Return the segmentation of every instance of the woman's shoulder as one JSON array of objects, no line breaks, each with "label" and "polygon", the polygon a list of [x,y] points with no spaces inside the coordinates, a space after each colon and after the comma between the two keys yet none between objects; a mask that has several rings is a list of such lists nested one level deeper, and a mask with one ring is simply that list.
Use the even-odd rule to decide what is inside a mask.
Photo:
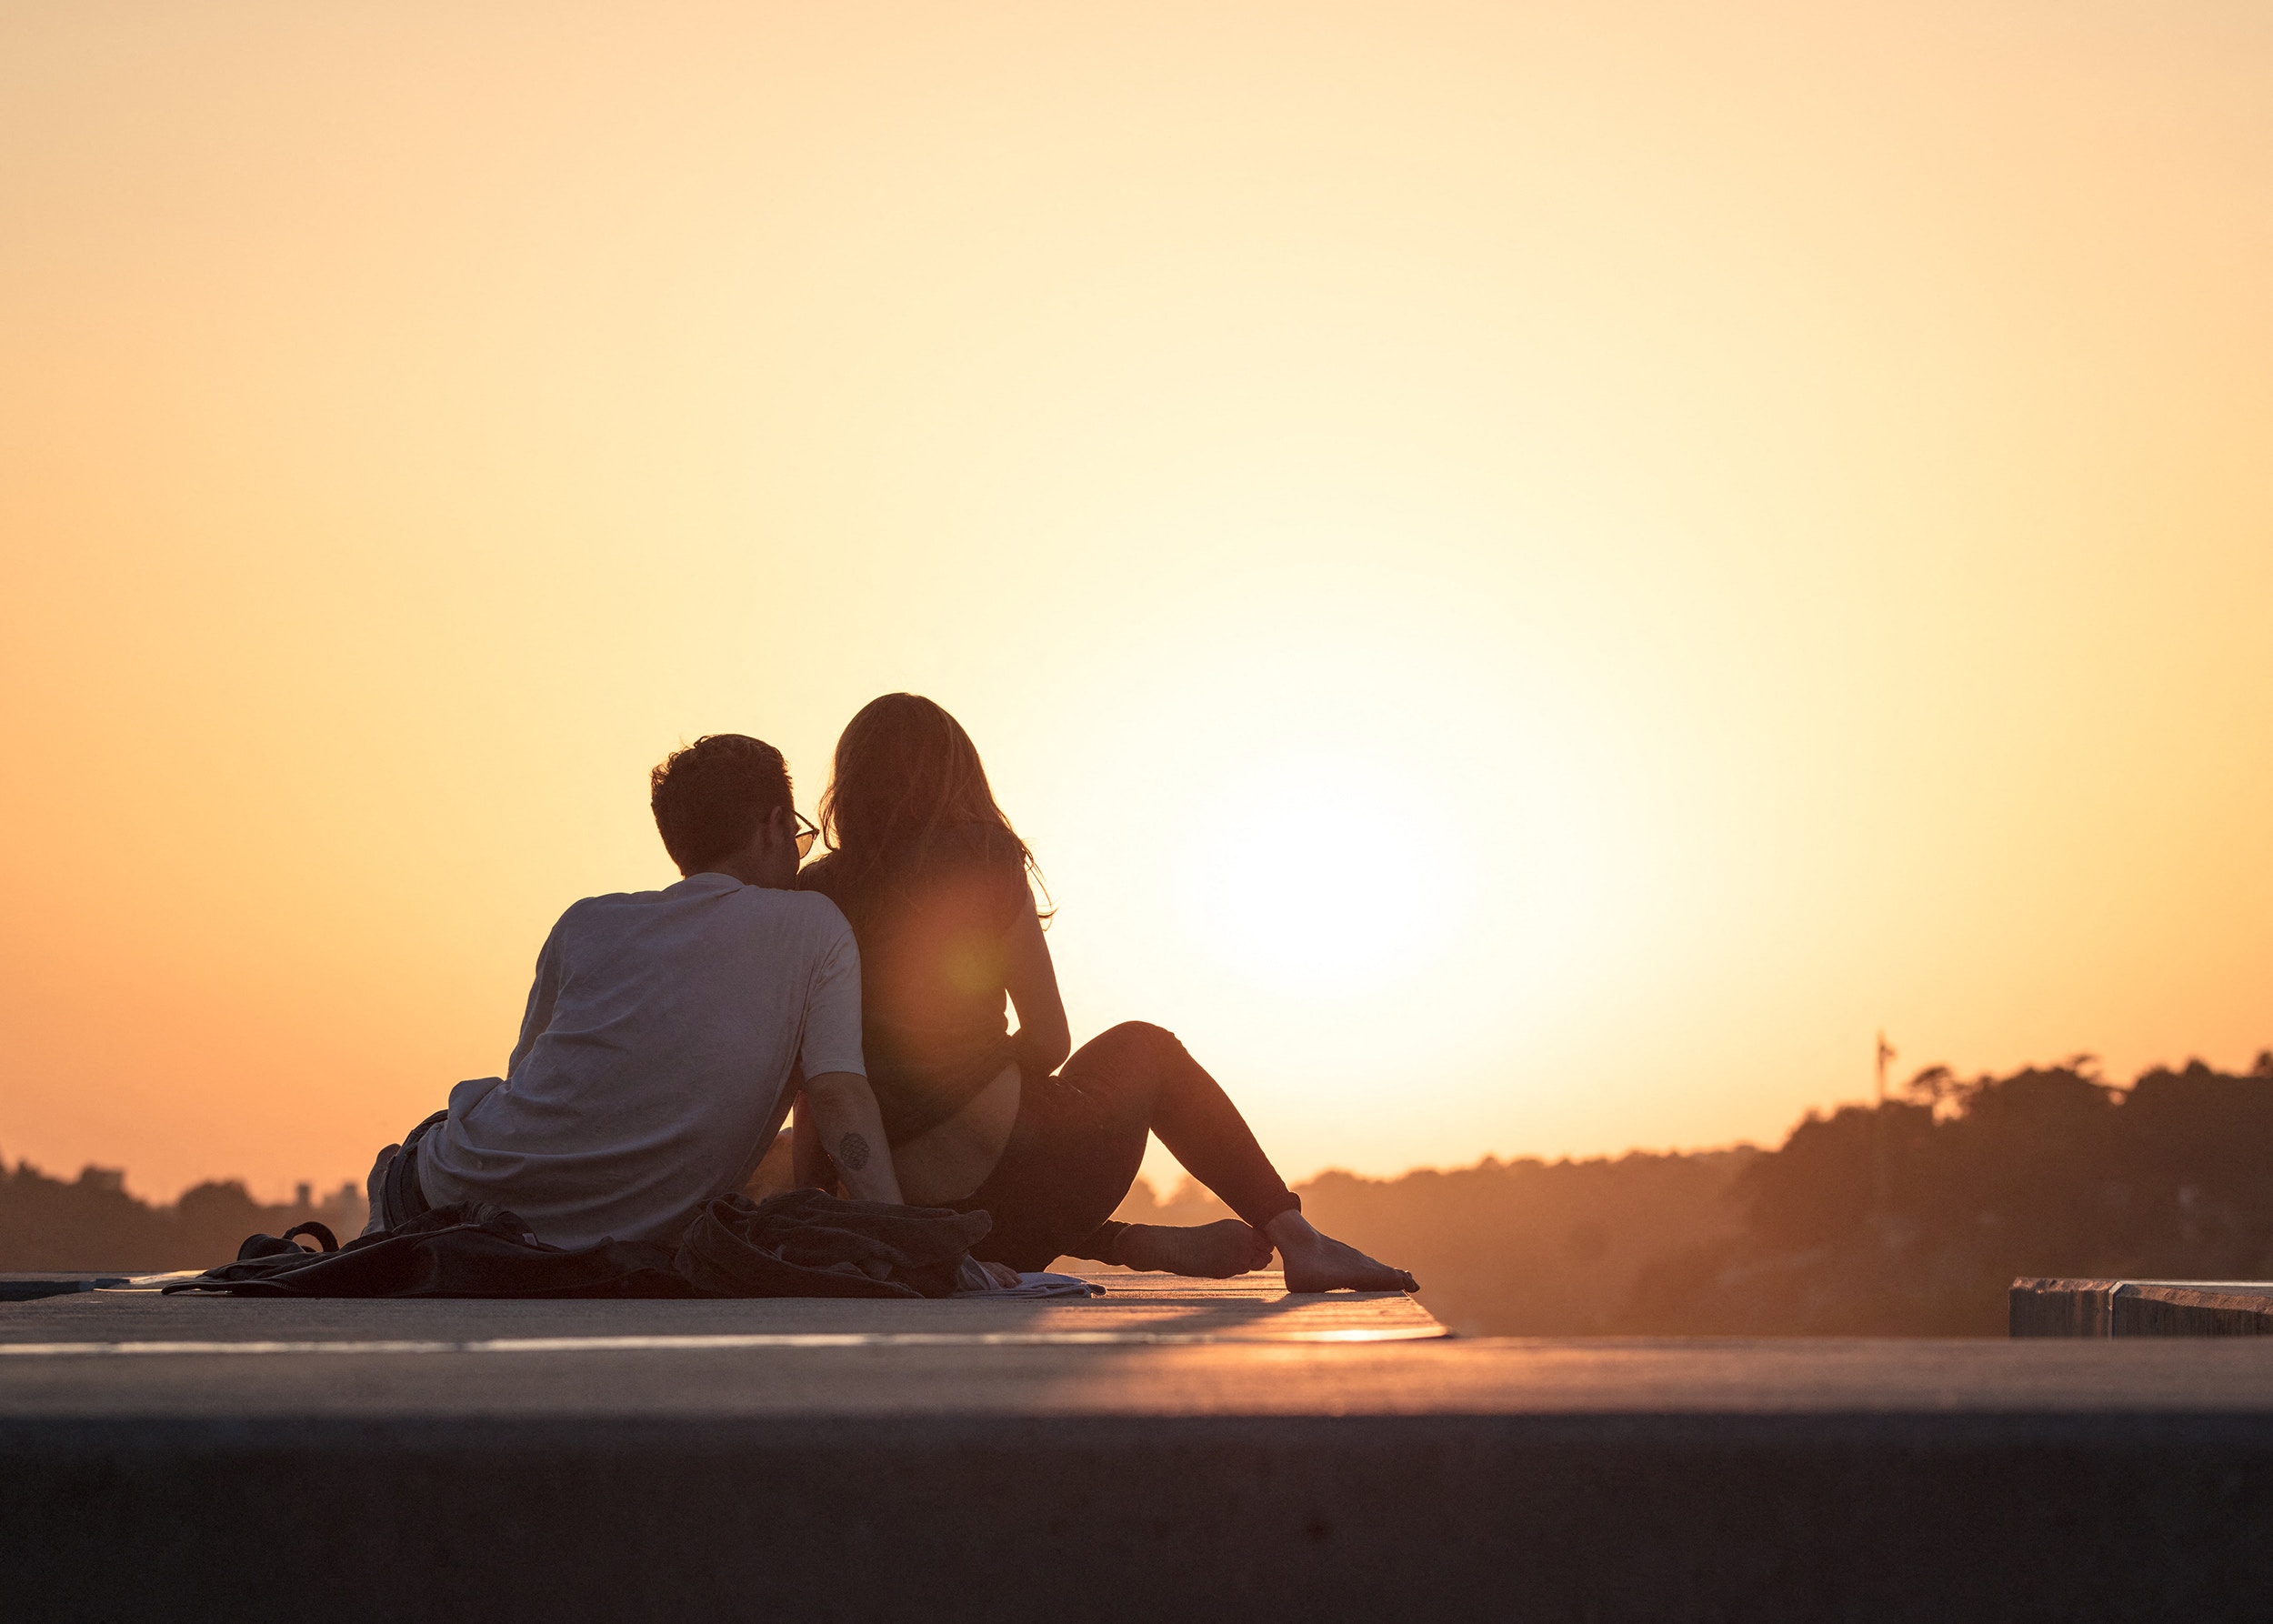
[{"label": "woman's shoulder", "polygon": [[1022,843],[1000,826],[966,825],[967,869],[976,887],[975,902],[991,922],[1006,929],[1036,903],[1026,877],[1030,856]]},{"label": "woman's shoulder", "polygon": [[[873,877],[902,886],[962,878],[977,874],[1021,873],[1026,859],[1026,850],[1015,837],[997,827],[975,823],[945,825],[899,841],[857,865],[864,880]],[[843,853],[836,851],[807,867],[799,877],[822,869],[817,884],[822,887],[845,883],[850,873]],[[834,875],[822,865],[834,865]]]},{"label": "woman's shoulder", "polygon": [[945,826],[870,857],[833,851],[807,865],[797,876],[797,888],[824,894],[842,907],[856,926],[915,914],[933,919],[976,916],[1004,925],[1032,898],[1026,879],[1026,852],[1015,837],[998,827],[974,824]]},{"label": "woman's shoulder", "polygon": [[842,866],[835,853],[830,852],[815,858],[800,868],[794,881],[794,889],[802,892],[811,892],[834,898],[836,882]]},{"label": "woman's shoulder", "polygon": [[1025,847],[1014,836],[999,826],[982,822],[950,826],[938,831],[934,841],[935,854],[950,863],[959,863],[983,868],[1023,870],[1027,857]]},{"label": "woman's shoulder", "polygon": [[932,876],[971,893],[986,912],[1009,915],[1032,901],[1026,873],[1028,861],[1027,850],[1016,837],[998,826],[969,823],[939,831],[926,866]]}]

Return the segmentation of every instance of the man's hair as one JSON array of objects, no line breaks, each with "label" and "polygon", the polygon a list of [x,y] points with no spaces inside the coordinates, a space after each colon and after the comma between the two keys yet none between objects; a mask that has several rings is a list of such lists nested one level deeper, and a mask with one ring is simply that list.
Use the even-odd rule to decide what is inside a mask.
[{"label": "man's hair", "polygon": [[690,874],[746,844],[774,810],[793,806],[791,784],[783,755],[775,747],[745,735],[708,735],[669,756],[651,772],[651,806],[663,843],[682,874]]}]

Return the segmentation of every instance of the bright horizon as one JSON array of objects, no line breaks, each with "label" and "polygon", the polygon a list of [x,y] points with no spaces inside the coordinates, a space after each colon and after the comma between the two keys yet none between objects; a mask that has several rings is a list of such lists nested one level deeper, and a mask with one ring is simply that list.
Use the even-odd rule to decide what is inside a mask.
[{"label": "bright horizon", "polygon": [[1125,1018],[1170,1026],[1228,1087],[1287,1176],[1777,1139],[1805,1110],[1869,1096],[1873,1035],[1968,1075],[2094,1051],[2112,1078],[2196,1056],[2234,1069],[2273,1043],[2273,11],[2243,3],[1955,5],[1277,5],[474,6],[444,9],[19,5],[0,15],[0,1155],[67,1176],[92,1160],[164,1199],[203,1178],[334,1184],[509,1050],[538,944],[575,897],[675,879],[645,808],[646,771],[682,740],[744,730],[783,747],[811,813],[838,727],[878,692],[927,693],[970,729],[1060,908],[1051,937],[1077,1039]]}]

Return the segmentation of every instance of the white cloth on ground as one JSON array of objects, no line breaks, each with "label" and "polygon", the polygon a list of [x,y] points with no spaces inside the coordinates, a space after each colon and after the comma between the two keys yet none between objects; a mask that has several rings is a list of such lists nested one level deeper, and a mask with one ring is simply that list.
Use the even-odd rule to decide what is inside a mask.
[{"label": "white cloth on ground", "polygon": [[1086,1298],[1106,1296],[1105,1287],[1084,1278],[1059,1273],[1043,1271],[1020,1273],[1017,1287],[989,1285],[984,1288],[957,1289],[956,1296],[986,1296],[1015,1298]]}]

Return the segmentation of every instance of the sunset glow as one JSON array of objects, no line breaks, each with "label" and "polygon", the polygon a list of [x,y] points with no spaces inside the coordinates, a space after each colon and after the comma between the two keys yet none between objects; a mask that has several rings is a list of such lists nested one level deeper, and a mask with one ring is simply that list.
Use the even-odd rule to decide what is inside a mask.
[{"label": "sunset glow", "polygon": [[568,901],[674,878],[644,804],[646,769],[682,739],[737,729],[780,744],[813,811],[837,729],[876,693],[926,693],[968,727],[1059,908],[1049,935],[1077,1038],[1128,1018],[1170,1026],[1231,1088],[1288,1175],[1777,1138],[1806,1108],[1868,1094],[1873,1034],[1966,1073],[2093,1050],[2114,1074],[2196,1053],[2237,1067],[2273,1039],[2273,10],[2259,5],[1655,3],[1627,5],[331,7],[14,5],[0,15],[0,1154],[65,1172],[98,1161],[163,1197],[202,1177],[335,1181],[510,1049],[537,946]]}]

